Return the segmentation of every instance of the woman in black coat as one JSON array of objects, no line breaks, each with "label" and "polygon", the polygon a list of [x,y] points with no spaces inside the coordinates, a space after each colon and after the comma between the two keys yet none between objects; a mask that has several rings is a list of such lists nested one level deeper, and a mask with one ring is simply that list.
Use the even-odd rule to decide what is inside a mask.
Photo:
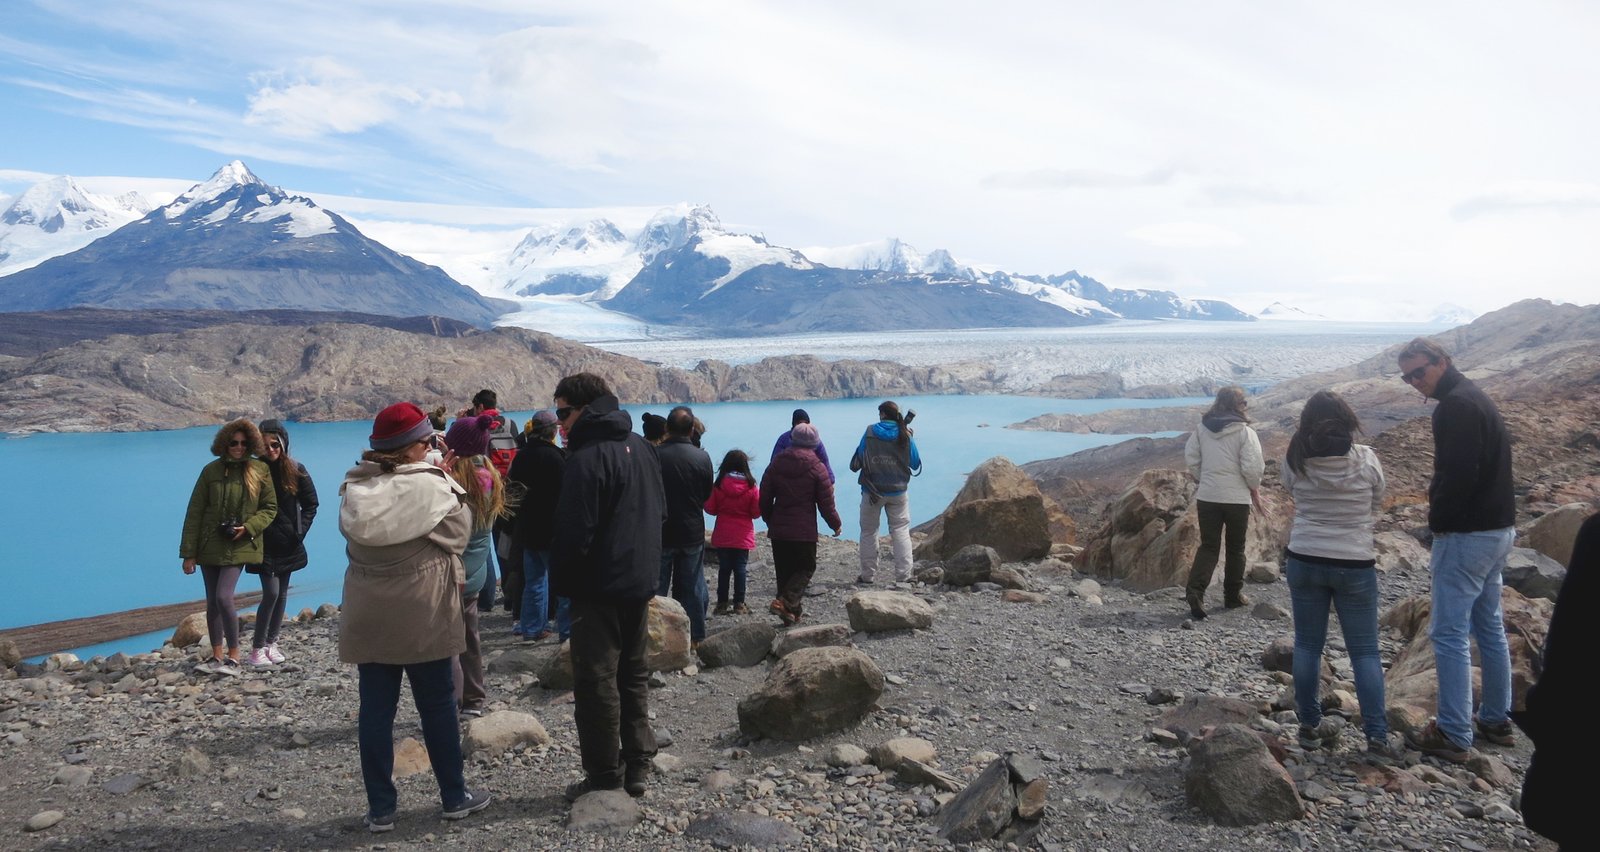
[{"label": "woman in black coat", "polygon": [[304,466],[290,457],[288,432],[280,420],[266,420],[259,426],[265,444],[264,459],[271,471],[280,511],[263,535],[264,556],[262,564],[247,567],[248,571],[259,575],[262,587],[262,598],[257,612],[251,652],[245,663],[254,667],[281,663],[285,658],[278,647],[278,638],[286,607],[290,574],[306,566],[309,559],[303,542],[316,515],[319,503],[314,485]]}]

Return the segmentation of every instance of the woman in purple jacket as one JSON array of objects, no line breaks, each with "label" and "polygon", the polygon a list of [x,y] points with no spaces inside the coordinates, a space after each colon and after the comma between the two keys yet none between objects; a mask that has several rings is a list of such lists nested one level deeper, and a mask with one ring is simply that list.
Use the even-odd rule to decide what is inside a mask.
[{"label": "woman in purple jacket", "polygon": [[778,595],[768,609],[779,617],[786,627],[801,620],[804,593],[816,568],[817,531],[816,516],[820,512],[837,538],[842,532],[842,522],[834,503],[833,487],[827,469],[814,452],[821,441],[818,431],[810,423],[799,423],[791,431],[791,447],[775,457],[764,472],[759,486],[761,515],[768,528],[777,580]]}]

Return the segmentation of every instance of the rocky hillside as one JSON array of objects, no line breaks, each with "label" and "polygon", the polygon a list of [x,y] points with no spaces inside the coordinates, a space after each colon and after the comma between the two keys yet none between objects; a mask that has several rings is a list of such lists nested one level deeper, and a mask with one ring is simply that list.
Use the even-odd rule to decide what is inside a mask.
[{"label": "rocky hillside", "polygon": [[585,369],[605,375],[623,399],[638,402],[830,398],[994,391],[992,379],[929,367],[908,367],[884,361],[824,361],[808,356],[788,356],[735,366],[708,360],[692,370],[663,367],[535,332],[507,327],[453,338],[362,324],[320,323],[311,325],[215,325],[181,332],[84,340],[29,358],[0,356],[0,431],[131,431],[180,428],[219,422],[234,416],[278,416],[308,421],[363,419],[397,400],[421,397],[466,399],[481,387],[494,387],[507,409],[543,408],[559,377]]}]

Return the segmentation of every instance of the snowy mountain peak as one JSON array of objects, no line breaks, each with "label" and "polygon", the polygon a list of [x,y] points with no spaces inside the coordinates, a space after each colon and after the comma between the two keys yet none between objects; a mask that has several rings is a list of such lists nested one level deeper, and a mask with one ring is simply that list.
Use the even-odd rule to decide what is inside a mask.
[{"label": "snowy mountain peak", "polygon": [[807,248],[802,251],[811,260],[831,267],[901,274],[923,274],[961,277],[976,281],[977,276],[974,270],[960,263],[945,249],[937,249],[924,255],[914,247],[894,236],[877,241],[849,246]]},{"label": "snowy mountain peak", "polygon": [[1265,320],[1290,320],[1325,321],[1326,317],[1295,307],[1287,305],[1281,302],[1275,302],[1259,311],[1258,317]]},{"label": "snowy mountain peak", "polygon": [[164,209],[168,219],[176,218],[194,209],[205,205],[233,192],[240,187],[259,187],[264,193],[282,195],[282,191],[267,185],[249,170],[242,161],[234,160],[216,171],[208,180],[191,188]]},{"label": "snowy mountain peak", "polygon": [[151,204],[136,192],[109,198],[91,193],[69,176],[59,176],[35,184],[13,200],[0,215],[0,276],[30,267],[51,257],[77,250],[97,238],[138,218],[151,209]]},{"label": "snowy mountain peak", "polygon": [[1470,323],[1477,318],[1478,314],[1471,310],[1462,306],[1450,303],[1444,303],[1435,307],[1430,314],[1429,324],[1452,326],[1464,325]]},{"label": "snowy mountain peak", "polygon": [[664,252],[675,250],[687,244],[692,237],[704,234],[719,234],[723,232],[720,220],[708,205],[685,205],[663,209],[649,221],[635,240],[635,245],[643,263],[647,265]]},{"label": "snowy mountain peak", "polygon": [[561,253],[588,254],[605,251],[611,247],[627,243],[627,239],[614,223],[603,218],[557,225],[547,225],[534,228],[521,240],[512,253],[512,264],[524,265],[546,259]]}]

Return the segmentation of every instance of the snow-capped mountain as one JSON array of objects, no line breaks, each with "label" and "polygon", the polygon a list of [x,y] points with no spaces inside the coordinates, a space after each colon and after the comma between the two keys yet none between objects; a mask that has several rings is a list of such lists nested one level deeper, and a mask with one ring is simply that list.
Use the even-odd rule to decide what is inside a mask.
[{"label": "snow-capped mountain", "polygon": [[1279,302],[1274,302],[1261,310],[1257,315],[1261,320],[1290,321],[1327,321],[1327,317]]},{"label": "snow-capped mountain", "polygon": [[48,310],[75,306],[233,310],[267,308],[368,312],[393,316],[439,315],[487,325],[507,307],[492,302],[456,282],[436,267],[427,266],[369,239],[336,214],[261,181],[241,162],[233,161],[171,202],[71,253],[57,257],[0,279],[0,310]]},{"label": "snow-capped mountain", "polygon": [[643,267],[664,252],[676,250],[698,235],[724,233],[715,213],[706,205],[681,205],[660,210],[630,239],[612,222],[604,218],[535,227],[514,247],[506,264],[504,291],[509,295],[580,295],[599,302],[613,297],[634,278]]},{"label": "snow-capped mountain", "polygon": [[801,250],[806,257],[819,264],[841,268],[908,274],[924,274],[951,275],[976,280],[980,274],[977,270],[961,265],[943,248],[924,254],[898,238],[890,237],[879,241],[840,247],[812,247]]},{"label": "snow-capped mountain", "polygon": [[1431,311],[1428,322],[1432,324],[1454,327],[1471,323],[1477,318],[1478,314],[1470,309],[1455,304],[1445,303],[1437,306]]},{"label": "snow-capped mountain", "polygon": [[59,176],[35,184],[11,201],[0,214],[0,276],[31,267],[49,258],[76,250],[149,212],[153,205],[134,191],[110,198],[89,192],[69,176]]}]

